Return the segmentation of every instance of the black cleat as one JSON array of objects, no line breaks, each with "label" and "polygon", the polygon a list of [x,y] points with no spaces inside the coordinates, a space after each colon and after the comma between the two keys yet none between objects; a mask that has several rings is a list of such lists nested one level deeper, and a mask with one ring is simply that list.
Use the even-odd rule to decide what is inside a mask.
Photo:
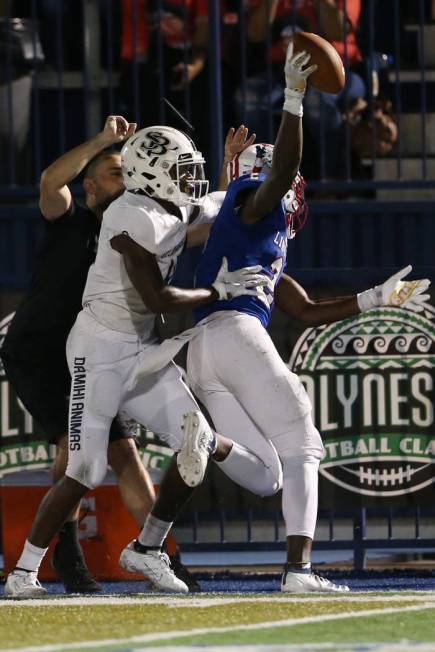
[{"label": "black cleat", "polygon": [[197,592],[201,592],[202,590],[200,585],[193,575],[191,573],[186,566],[183,565],[181,561],[179,551],[176,554],[169,557],[170,561],[170,566],[176,576],[185,583],[188,587],[190,593]]},{"label": "black cleat", "polygon": [[51,565],[58,577],[64,585],[66,593],[98,593],[102,592],[102,588],[92,577],[87,567],[81,551],[71,550],[66,550],[58,544],[55,547],[51,561]]}]

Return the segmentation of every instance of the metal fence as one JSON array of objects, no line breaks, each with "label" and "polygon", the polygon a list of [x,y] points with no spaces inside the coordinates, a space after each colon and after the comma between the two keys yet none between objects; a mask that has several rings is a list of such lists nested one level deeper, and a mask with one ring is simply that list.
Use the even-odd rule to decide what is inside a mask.
[{"label": "metal fence", "polygon": [[[316,535],[312,548],[317,551],[352,551],[354,570],[364,570],[367,565],[367,553],[374,550],[389,553],[393,551],[405,551],[416,556],[428,551],[433,552],[435,548],[435,538],[433,532],[434,508],[357,508],[345,510],[320,510]],[[242,513],[234,513],[222,510],[215,513],[192,512],[177,529],[177,537],[184,552],[212,552],[217,550],[221,552],[262,551],[285,551],[285,535],[280,511],[276,510],[262,511],[249,509]]]},{"label": "metal fence", "polygon": [[[30,274],[39,228],[35,203],[41,171],[59,155],[100,131],[106,115],[119,112],[143,126],[161,121],[186,130],[186,121],[196,127],[192,134],[207,156],[209,177],[216,182],[222,158],[225,129],[242,122],[258,133],[258,138],[273,142],[282,107],[282,47],[294,29],[325,32],[319,16],[302,16],[300,0],[278,1],[277,15],[270,19],[275,2],[258,0],[265,11],[259,30],[253,29],[253,3],[207,1],[201,24],[208,29],[196,35],[189,0],[179,3],[177,41],[170,37],[167,6],[163,0],[83,0],[68,3],[55,0],[29,0],[26,16],[16,16],[14,0],[6,0],[0,22],[1,89],[0,93],[0,283],[6,287],[25,287]],[[359,17],[342,21],[342,49],[349,85],[338,99],[310,90],[305,103],[305,149],[302,169],[314,199],[310,220],[288,251],[291,269],[302,283],[345,283],[353,273],[358,283],[378,282],[385,273],[413,262],[416,274],[433,276],[434,217],[432,200],[435,196],[435,13],[433,1],[362,0]],[[316,545],[317,549],[352,549],[356,567],[363,567],[368,548],[435,548],[435,539],[421,532],[422,513],[416,507],[412,515],[383,510],[386,527],[383,536],[371,536],[367,526],[371,516],[381,516],[363,508],[344,515],[350,528],[344,537],[337,537],[336,528],[342,516],[332,512],[320,514],[326,535]],[[212,515],[216,533],[212,542],[201,541],[201,513],[192,513],[189,538],[183,548],[272,549],[284,546],[277,509],[265,518],[272,535],[264,541],[253,534],[260,514],[248,509],[243,517],[243,531],[238,542],[228,542],[229,511]],[[202,52],[205,56],[202,69],[190,84],[182,83],[188,65]],[[409,536],[395,535],[394,522],[403,517],[414,524]],[[354,31],[359,58],[351,62],[349,35]],[[344,15],[350,14],[356,2],[343,0]],[[434,511],[424,513],[433,520]]]},{"label": "metal fence", "polygon": [[[168,3],[177,10],[172,16],[165,0],[83,0],[71,4],[49,0],[29,0],[25,17],[15,16],[15,1],[6,0],[4,14],[0,17],[2,70],[0,93],[2,150],[0,196],[33,196],[42,169],[65,150],[96,134],[109,113],[123,113],[141,125],[165,121],[177,127],[188,128],[163,99],[167,99],[195,128],[193,135],[207,155],[210,178],[216,181],[221,159],[224,133],[230,125],[245,122],[260,138],[273,142],[282,106],[282,83],[283,47],[296,28],[328,34],[325,17],[308,11],[304,0],[261,0],[257,3],[207,1]],[[384,192],[411,190],[422,192],[435,188],[434,154],[435,79],[434,10],[431,0],[407,3],[396,0],[343,0],[341,22],[333,27],[347,72],[346,89],[337,97],[310,90],[305,103],[305,126],[306,142],[303,171],[310,178],[312,191]],[[188,74],[194,77],[189,84],[185,81]]]}]

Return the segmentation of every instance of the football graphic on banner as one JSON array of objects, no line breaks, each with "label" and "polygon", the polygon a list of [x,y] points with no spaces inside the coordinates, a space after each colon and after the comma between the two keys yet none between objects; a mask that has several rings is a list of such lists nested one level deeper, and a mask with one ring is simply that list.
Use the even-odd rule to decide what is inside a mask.
[{"label": "football graphic on banner", "polygon": [[423,313],[414,313],[405,309],[386,307],[376,309],[328,326],[306,330],[297,342],[289,363],[290,368],[299,375],[306,387],[312,401],[315,422],[324,439],[325,455],[320,467],[320,474],[343,489],[365,496],[387,498],[417,492],[435,483],[434,377],[435,357],[435,309],[427,305]]}]

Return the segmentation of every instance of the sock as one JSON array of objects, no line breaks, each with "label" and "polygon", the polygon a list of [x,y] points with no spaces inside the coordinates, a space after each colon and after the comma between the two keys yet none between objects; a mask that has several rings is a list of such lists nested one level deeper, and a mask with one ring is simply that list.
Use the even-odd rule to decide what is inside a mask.
[{"label": "sock", "polygon": [[141,545],[149,547],[161,547],[172,526],[172,522],[163,521],[155,517],[151,514],[149,514],[139,535],[138,540]]},{"label": "sock", "polygon": [[77,552],[77,553],[81,553],[81,547],[79,542],[78,529],[78,520],[65,522],[59,532],[59,544],[63,547],[68,548]]},{"label": "sock", "polygon": [[19,571],[30,572],[37,572],[44,557],[48,549],[49,548],[40,548],[32,544],[26,539],[22,553],[16,565],[16,569]]}]

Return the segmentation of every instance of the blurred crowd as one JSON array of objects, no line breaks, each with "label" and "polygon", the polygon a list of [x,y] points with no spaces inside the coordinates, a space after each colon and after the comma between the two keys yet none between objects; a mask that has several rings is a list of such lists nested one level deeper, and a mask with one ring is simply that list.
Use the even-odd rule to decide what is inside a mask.
[{"label": "blurred crowd", "polygon": [[[400,27],[415,9],[414,3],[376,2],[369,0],[219,0],[221,45],[222,99],[224,129],[244,122],[263,141],[272,141],[283,98],[282,64],[288,42],[296,30],[310,31],[322,35],[337,49],[346,69],[346,86],[340,94],[333,95],[310,89],[305,104],[304,122],[305,148],[303,171],[308,178],[332,180],[365,176],[364,159],[391,154],[397,139],[397,125],[385,75],[394,63],[395,50],[392,18],[396,6]],[[195,138],[205,154],[209,154],[210,119],[216,109],[209,106],[209,0],[101,0],[95,4],[99,12],[101,69],[115,72],[116,81],[114,110],[143,125],[164,121],[177,127],[182,127],[175,113],[162,106],[163,95],[195,126]],[[84,52],[83,3],[52,0],[0,0],[0,54],[3,58],[0,100],[7,109],[6,85],[30,75],[35,65],[54,72],[82,69]],[[7,111],[3,115],[1,132],[8,131]],[[413,65],[405,48],[401,64]],[[28,85],[21,92],[27,94],[30,107],[30,92]],[[12,22],[10,18],[21,18],[21,26]]]}]

